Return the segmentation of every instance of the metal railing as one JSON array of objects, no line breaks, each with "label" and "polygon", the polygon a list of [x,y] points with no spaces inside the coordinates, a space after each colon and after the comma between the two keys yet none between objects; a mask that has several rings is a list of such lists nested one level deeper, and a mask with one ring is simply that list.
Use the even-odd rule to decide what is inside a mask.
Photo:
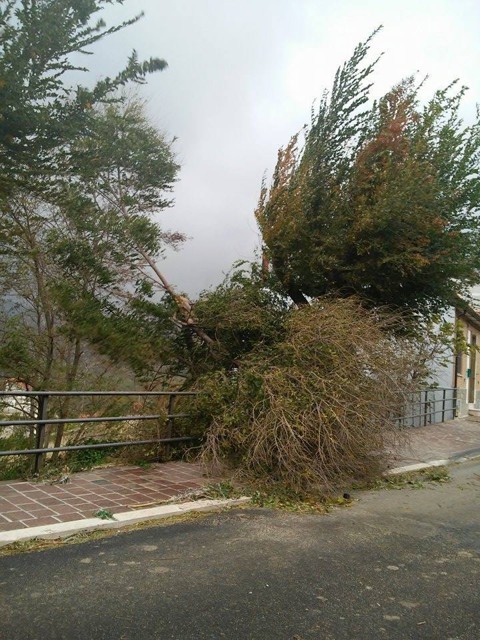
[{"label": "metal railing", "polygon": [[406,409],[407,414],[397,419],[399,426],[406,427],[419,427],[442,422],[453,419],[457,416],[458,397],[456,388],[446,388],[442,387],[425,389],[411,394],[411,401],[408,402]]},{"label": "metal railing", "polygon": [[[23,397],[36,399],[36,416],[28,418],[0,421],[0,430],[4,427],[30,426],[34,428],[35,447],[26,449],[0,450],[0,457],[7,456],[34,455],[33,472],[38,475],[47,453],[123,447],[152,444],[163,444],[167,446],[171,444],[198,441],[199,436],[174,436],[175,418],[187,418],[189,413],[174,413],[174,405],[177,397],[198,395],[198,392],[161,391],[0,391],[0,397]],[[167,437],[59,446],[49,446],[45,441],[47,426],[54,425],[124,422],[166,419],[167,423]],[[48,417],[48,402],[50,398],[57,397],[127,397],[168,397],[167,414],[159,414],[88,417],[72,417],[64,418]],[[406,415],[396,418],[397,424],[402,427],[418,427],[441,422],[455,418],[457,414],[457,388],[430,388],[413,393],[405,409]]]},{"label": "metal railing", "polygon": [[[0,428],[7,427],[29,426],[34,427],[35,441],[35,448],[12,450],[0,450],[0,456],[8,456],[31,455],[35,456],[33,472],[38,474],[42,466],[45,454],[49,453],[130,446],[152,444],[163,444],[167,445],[198,440],[198,436],[174,436],[174,429],[175,419],[188,417],[189,413],[174,413],[174,406],[176,397],[195,396],[198,392],[162,391],[13,391],[0,391],[0,397],[23,397],[36,399],[37,409],[35,417],[26,419],[4,420],[0,421]],[[106,423],[163,419],[167,419],[167,438],[159,438],[59,446],[45,446],[46,427],[52,425]],[[60,418],[48,417],[48,404],[49,398],[58,397],[98,397],[122,397],[126,396],[137,397],[168,397],[168,404],[167,415],[161,414],[85,417]]]}]

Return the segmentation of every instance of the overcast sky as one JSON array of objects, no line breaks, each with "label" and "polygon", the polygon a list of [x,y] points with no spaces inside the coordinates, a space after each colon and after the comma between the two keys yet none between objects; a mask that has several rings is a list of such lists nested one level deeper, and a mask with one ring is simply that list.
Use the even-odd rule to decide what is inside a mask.
[{"label": "overcast sky", "polygon": [[168,255],[162,267],[170,280],[192,295],[219,282],[235,260],[252,258],[259,239],[253,214],[263,173],[270,175],[275,164],[277,149],[309,120],[311,104],[330,85],[336,68],[351,55],[354,46],[381,24],[385,26],[372,45],[372,56],[385,51],[375,74],[374,95],[381,95],[402,78],[416,72],[431,76],[427,87],[432,90],[458,78],[470,88],[462,110],[466,121],[472,121],[480,94],[480,0],[300,0],[127,0],[123,6],[110,7],[102,14],[110,25],[144,10],[145,18],[96,46],[93,70],[97,77],[118,72],[133,47],[143,59],[154,55],[168,60],[168,69],[151,77],[141,92],[148,99],[150,112],[156,124],[169,135],[178,137],[175,148],[182,169],[175,190],[175,206],[160,217],[165,227],[185,232],[190,238],[178,254]]}]

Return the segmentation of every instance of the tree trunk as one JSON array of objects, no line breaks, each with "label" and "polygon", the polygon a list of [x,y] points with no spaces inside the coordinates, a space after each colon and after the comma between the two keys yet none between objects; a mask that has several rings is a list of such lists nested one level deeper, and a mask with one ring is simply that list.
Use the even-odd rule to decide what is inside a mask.
[{"label": "tree trunk", "polygon": [[[66,376],[66,391],[72,391],[78,372],[79,365],[82,354],[80,338],[76,337],[75,340],[74,353],[71,365],[68,370]],[[62,444],[64,433],[64,424],[59,424],[56,429],[55,444],[54,443],[55,448],[60,447]],[[68,409],[70,405],[70,398],[67,397],[63,403],[60,413],[62,418],[67,417]],[[59,456],[59,452],[55,451],[52,455],[52,462],[57,463]]]}]

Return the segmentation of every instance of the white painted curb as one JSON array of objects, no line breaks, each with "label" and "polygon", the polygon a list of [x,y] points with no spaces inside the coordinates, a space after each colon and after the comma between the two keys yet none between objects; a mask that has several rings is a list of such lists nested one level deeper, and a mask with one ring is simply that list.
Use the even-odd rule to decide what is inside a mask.
[{"label": "white painted curb", "polygon": [[215,511],[247,503],[252,499],[248,497],[221,500],[206,499],[176,504],[167,504],[151,508],[114,514],[112,519],[91,518],[50,525],[26,528],[4,532],[0,532],[0,547],[17,542],[29,540],[36,538],[43,539],[52,539],[66,537],[81,532],[86,532],[101,529],[114,529],[144,521],[165,518],[190,512]]},{"label": "white painted curb", "polygon": [[442,459],[425,462],[412,464],[394,468],[386,471],[384,475],[395,475],[422,470],[434,467],[444,466],[449,464],[452,461],[447,459],[440,460]]},{"label": "white painted curb", "polygon": [[407,465],[388,470],[383,475],[396,475],[436,467],[449,465],[459,463],[466,462],[480,458],[480,454],[477,449],[474,449],[470,455],[467,450],[464,455],[459,455],[457,454],[447,459],[441,459]]}]

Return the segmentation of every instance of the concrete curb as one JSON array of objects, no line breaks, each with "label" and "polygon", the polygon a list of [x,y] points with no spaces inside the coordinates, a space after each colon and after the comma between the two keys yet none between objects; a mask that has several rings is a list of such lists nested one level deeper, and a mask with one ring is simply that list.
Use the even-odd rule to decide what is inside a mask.
[{"label": "concrete curb", "polygon": [[394,468],[387,471],[383,474],[388,476],[392,475],[397,475],[417,471],[423,470],[429,468],[443,466],[448,465],[450,461],[448,458],[443,460],[436,460],[425,462],[406,465]]},{"label": "concrete curb", "polygon": [[480,457],[480,448],[468,450],[458,452],[446,459],[439,459],[401,466],[387,471],[384,475],[395,475],[427,469],[462,462],[473,460]]},{"label": "concrete curb", "polygon": [[214,511],[247,503],[252,499],[248,497],[220,500],[206,499],[176,504],[167,504],[145,509],[114,514],[112,519],[91,518],[50,525],[26,528],[8,531],[0,533],[0,547],[17,542],[35,539],[53,539],[65,537],[81,532],[87,532],[102,529],[115,529],[145,521],[166,518],[191,512]]}]

